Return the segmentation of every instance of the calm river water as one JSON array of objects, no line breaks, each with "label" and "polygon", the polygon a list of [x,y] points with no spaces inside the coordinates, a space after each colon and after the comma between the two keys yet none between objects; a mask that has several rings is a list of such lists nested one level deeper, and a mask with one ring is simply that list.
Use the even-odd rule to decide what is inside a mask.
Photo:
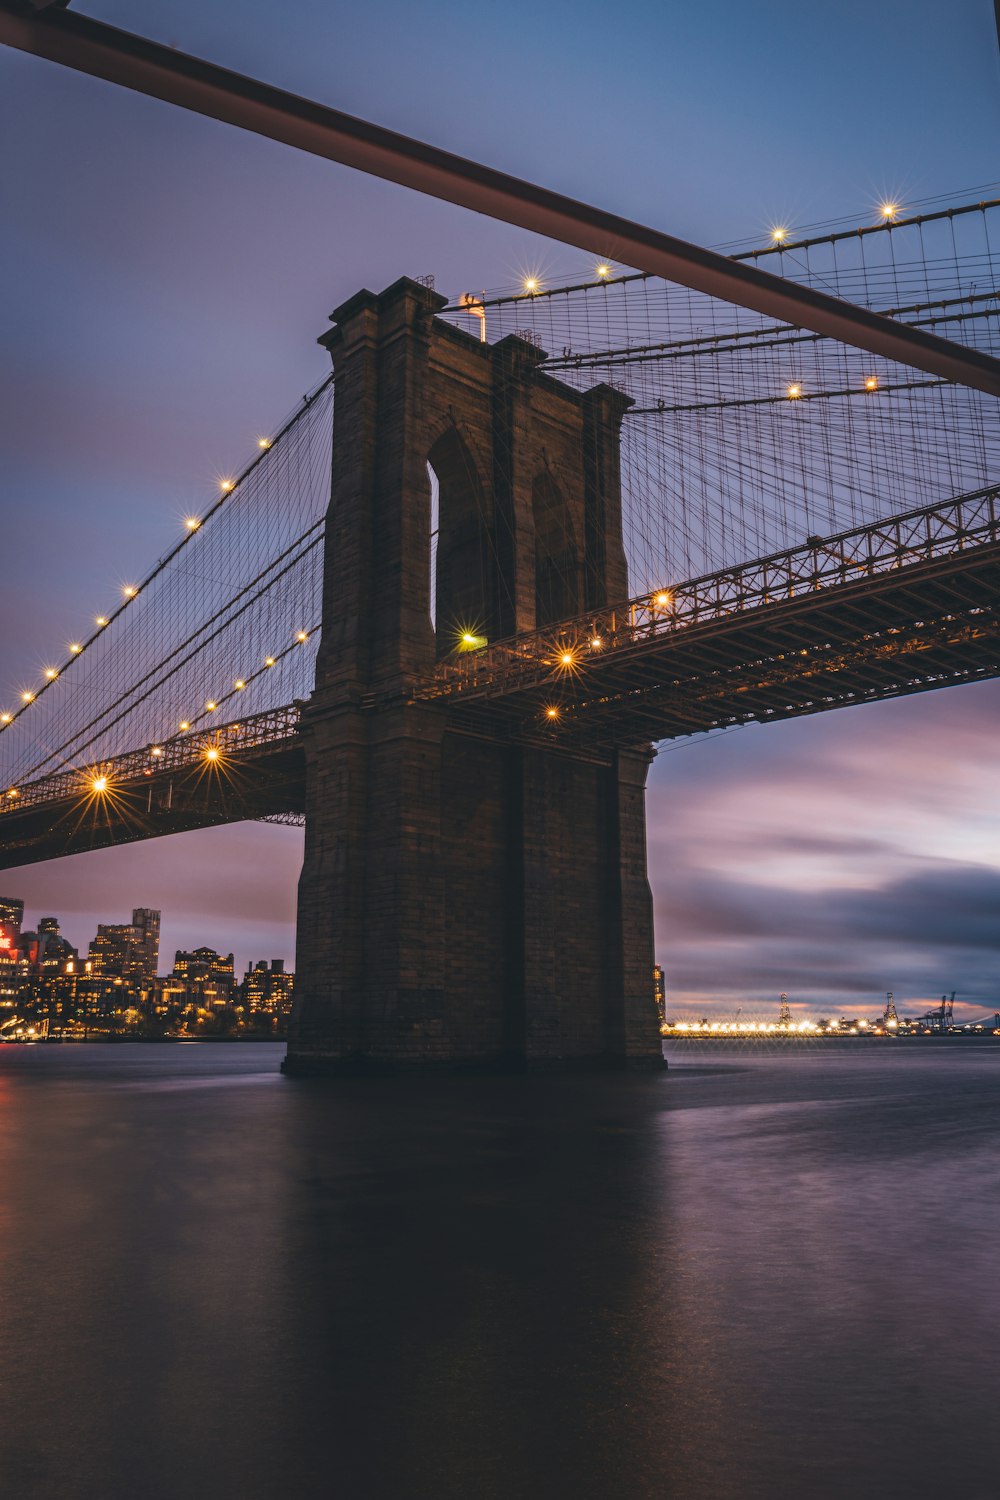
[{"label": "calm river water", "polygon": [[509,1500],[658,1497],[668,1500],[997,1499],[1000,1487],[1000,1046],[884,1043],[840,1050],[688,1055],[665,1076],[301,1082],[279,1077],[280,1048],[267,1045],[8,1047],[0,1051],[0,1492],[13,1500],[327,1500]]}]

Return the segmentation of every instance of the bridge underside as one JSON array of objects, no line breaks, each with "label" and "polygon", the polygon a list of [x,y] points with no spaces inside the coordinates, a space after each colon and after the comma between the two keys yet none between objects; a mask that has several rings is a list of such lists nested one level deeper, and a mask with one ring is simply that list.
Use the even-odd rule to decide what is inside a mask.
[{"label": "bridge underside", "polygon": [[90,851],[213,826],[304,811],[305,764],[301,745],[294,741],[278,747],[262,747],[238,757],[227,757],[221,768],[195,763],[160,773],[151,772],[133,780],[114,780],[104,795],[81,792],[3,813],[0,870],[7,869]]},{"label": "bridge underside", "polygon": [[[581,666],[557,676],[550,670],[531,675],[518,662],[506,682],[498,681],[449,700],[453,722],[472,731],[505,732],[514,738],[603,751],[755,721],[768,722],[1000,675],[1000,546],[992,544],[831,590],[820,590],[684,628],[601,654],[581,653]],[[554,636],[553,650],[587,644],[570,632]]]}]

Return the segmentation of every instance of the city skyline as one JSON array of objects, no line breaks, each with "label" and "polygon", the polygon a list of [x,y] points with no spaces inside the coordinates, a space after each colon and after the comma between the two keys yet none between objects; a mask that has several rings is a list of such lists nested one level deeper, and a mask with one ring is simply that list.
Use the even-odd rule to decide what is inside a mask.
[{"label": "city skyline", "polygon": [[[7,546],[12,556],[38,557],[39,534],[64,539],[28,577],[10,576],[1,605],[7,650],[3,690],[9,698],[131,575],[163,550],[193,506],[326,366],[314,343],[329,306],[358,288],[432,270],[446,289],[513,282],[520,272],[572,273],[584,256],[26,58],[5,54],[2,64],[16,153],[9,249],[22,273],[3,313],[11,336],[3,412],[9,456]],[[907,205],[987,181],[997,118],[995,38],[987,11],[956,14],[944,38],[933,6],[913,6],[902,38],[887,19],[850,5],[836,37],[816,18],[776,5],[752,20],[726,15],[740,36],[727,61],[713,51],[714,12],[666,19],[649,6],[625,7],[642,49],[625,26],[581,28],[569,47],[557,19],[514,7],[501,24],[480,18],[480,42],[493,58],[487,87],[455,68],[450,92],[427,87],[439,58],[432,34],[461,26],[460,9],[440,4],[417,27],[397,5],[375,8],[318,61],[327,22],[318,4],[279,26],[262,6],[243,7],[239,28],[190,6],[104,4],[91,12],[705,243],[761,239],[775,220],[797,227],[848,214],[870,218],[885,192]],[[657,954],[674,992],[696,1005],[836,983],[843,996],[965,989],[985,1011],[996,991],[997,794],[991,779],[991,732],[1000,697],[994,684],[665,747],[650,777],[650,872],[657,909]],[[190,948],[221,934],[224,947],[293,957],[295,884],[302,850],[298,831],[247,825],[118,849],[15,873],[29,904],[97,925],[97,905],[130,910],[133,892],[168,914],[164,947]],[[635,136],[681,141],[659,177],[615,144]],[[552,122],[545,133],[511,106],[544,89]],[[404,45],[381,51],[377,30],[391,21]],[[740,128],[753,113],[753,146]]]}]

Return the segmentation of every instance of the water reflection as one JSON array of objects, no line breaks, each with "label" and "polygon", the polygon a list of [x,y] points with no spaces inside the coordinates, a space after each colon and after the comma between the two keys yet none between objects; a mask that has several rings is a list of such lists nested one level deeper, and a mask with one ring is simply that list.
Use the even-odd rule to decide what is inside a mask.
[{"label": "water reflection", "polygon": [[277,1076],[278,1048],[238,1046],[3,1049],[0,1053],[0,1351],[19,1417],[0,1426],[0,1472],[22,1497],[399,1497],[668,1496],[676,1500],[993,1495],[1000,1454],[991,1419],[1000,1368],[994,1262],[1000,1215],[996,1047],[943,1057],[774,1057],[672,1070],[666,1077],[304,1083]]}]

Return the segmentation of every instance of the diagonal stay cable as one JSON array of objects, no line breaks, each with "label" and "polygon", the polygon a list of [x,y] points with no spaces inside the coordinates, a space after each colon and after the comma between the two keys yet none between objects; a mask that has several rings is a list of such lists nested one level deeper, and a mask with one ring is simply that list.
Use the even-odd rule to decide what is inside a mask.
[{"label": "diagonal stay cable", "polygon": [[[239,595],[231,598],[195,631],[177,646],[167,657],[129,687],[113,702],[40,761],[35,769],[35,773],[73,747],[77,755],[94,743],[100,733],[114,727],[169,680],[199,652],[226,630],[255,604],[323,540],[325,517],[319,519],[255,577],[247,587],[253,588],[312,535],[312,540],[278,572],[250,597],[246,598],[246,589],[241,589]],[[243,604],[213,632],[202,639],[196,650],[176,663],[171,671],[162,676],[158,676],[162,669],[202,635],[203,631],[214,624],[232,608],[239,598],[244,598]],[[133,699],[131,694],[155,677],[146,692]],[[99,731],[81,744],[79,738],[98,725]],[[127,709],[113,718],[107,717],[128,699]]]}]

